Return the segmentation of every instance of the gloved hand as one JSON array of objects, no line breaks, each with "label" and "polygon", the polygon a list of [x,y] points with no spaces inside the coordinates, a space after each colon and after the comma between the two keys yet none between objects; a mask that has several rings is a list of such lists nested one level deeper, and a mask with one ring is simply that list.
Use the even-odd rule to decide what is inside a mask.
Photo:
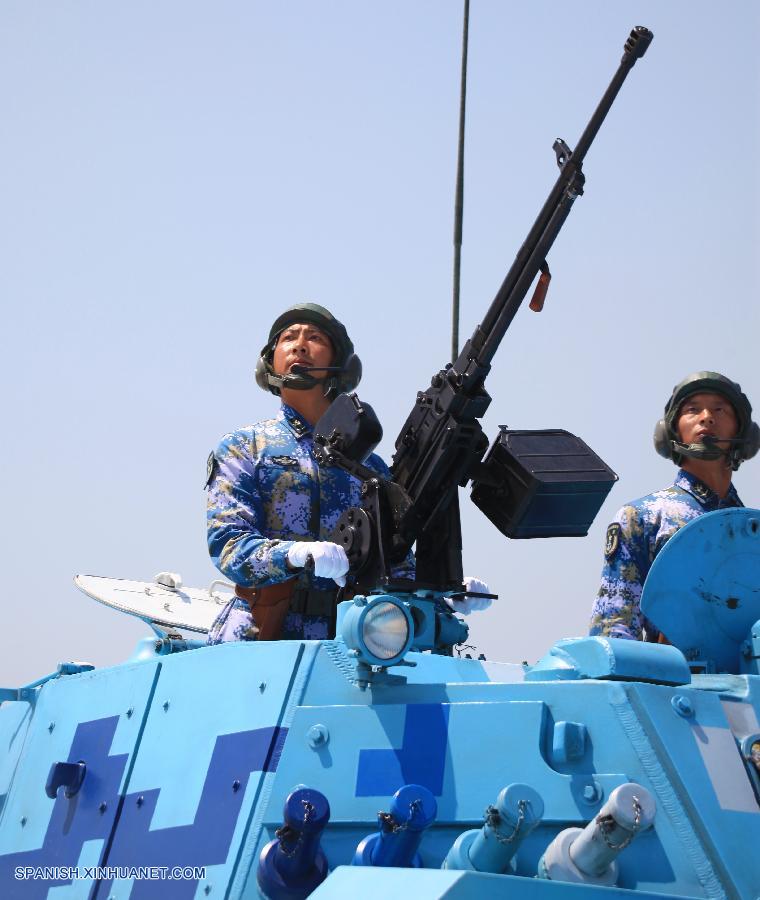
[{"label": "gloved hand", "polygon": [[[492,603],[492,599],[483,597],[465,597],[461,599],[454,599],[447,597],[445,599],[447,604],[454,612],[464,615],[468,615],[474,611],[482,611],[490,607]],[[481,580],[474,577],[468,576],[464,578],[465,590],[480,593],[491,593],[489,586]]]},{"label": "gloved hand", "polygon": [[288,552],[287,557],[289,564],[295,568],[302,568],[306,565],[308,557],[312,558],[314,565],[314,575],[323,578],[332,578],[338,586],[344,586],[346,582],[345,576],[349,568],[349,562],[343,547],[334,543],[325,541],[311,542],[298,541],[293,543]]}]

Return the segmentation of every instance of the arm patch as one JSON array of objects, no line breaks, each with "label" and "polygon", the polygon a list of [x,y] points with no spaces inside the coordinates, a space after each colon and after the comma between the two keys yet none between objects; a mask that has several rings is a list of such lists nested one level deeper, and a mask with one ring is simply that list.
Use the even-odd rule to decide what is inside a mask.
[{"label": "arm patch", "polygon": [[611,560],[615,555],[618,549],[621,530],[621,525],[618,523],[613,523],[608,526],[606,534],[606,538],[604,555],[607,560]]},{"label": "arm patch", "polygon": [[204,489],[207,489],[214,475],[217,464],[214,452],[212,452],[208,455],[206,470],[206,478],[204,486]]}]

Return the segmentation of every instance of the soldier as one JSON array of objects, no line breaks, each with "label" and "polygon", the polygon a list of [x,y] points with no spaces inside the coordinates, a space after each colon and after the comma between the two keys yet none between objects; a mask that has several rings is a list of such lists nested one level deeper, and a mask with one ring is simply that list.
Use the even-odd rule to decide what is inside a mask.
[{"label": "soldier", "polygon": [[[209,552],[214,563],[236,586],[236,597],[223,609],[209,632],[208,643],[260,639],[326,639],[334,636],[337,587],[345,585],[349,564],[344,548],[328,540],[343,510],[360,504],[360,481],[337,467],[320,468],[313,454],[313,427],[339,393],[354,390],[361,377],[361,364],[344,326],[326,308],[309,303],[292,306],[275,320],[256,366],[257,385],[282,398],[278,415],[226,435],[209,459],[207,473],[208,500],[207,525]],[[459,613],[487,607],[491,602],[479,597],[451,603]],[[391,476],[382,458],[372,453],[364,463],[384,478]],[[415,578],[412,554],[392,574],[398,578]],[[488,593],[487,585],[475,579],[467,579],[468,589]]]},{"label": "soldier", "polygon": [[706,512],[743,505],[731,481],[731,475],[743,461],[755,455],[760,445],[760,429],[751,417],[751,405],[738,384],[715,372],[699,372],[689,376],[676,386],[655,429],[654,442],[657,452],[680,466],[672,485],[634,501],[620,509],[607,531],[604,564],[600,587],[592,612],[590,634],[632,639],[658,640],[661,636],[640,612],[640,599],[644,582],[654,559],[671,536],[686,523]]}]

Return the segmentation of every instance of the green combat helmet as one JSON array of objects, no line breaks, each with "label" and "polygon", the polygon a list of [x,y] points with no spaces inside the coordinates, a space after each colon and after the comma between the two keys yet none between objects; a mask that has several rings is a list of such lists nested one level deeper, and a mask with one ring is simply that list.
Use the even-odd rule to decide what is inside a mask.
[{"label": "green combat helmet", "polygon": [[[260,353],[255,372],[256,383],[263,389],[279,396],[283,387],[290,389],[307,390],[318,384],[324,384],[325,396],[333,398],[339,393],[353,391],[361,380],[362,368],[360,359],[354,352],[354,347],[343,324],[321,305],[310,303],[300,303],[289,308],[278,317],[272,325],[267,342]],[[284,375],[276,375],[272,368],[273,351],[279,336],[286,327],[298,323],[314,324],[329,336],[335,352],[334,365],[318,372],[326,372],[326,377],[314,377],[307,368]]]},{"label": "green combat helmet", "polygon": [[[737,470],[742,462],[754,456],[760,446],[760,428],[752,419],[752,406],[739,385],[718,372],[702,371],[690,375],[675,386],[665,408],[663,417],[656,424],[654,434],[654,445],[658,454],[679,464],[684,457],[712,460],[725,456],[733,470]],[[677,431],[676,422],[681,406],[688,397],[701,392],[715,393],[725,397],[732,406],[738,421],[737,436],[730,441],[728,450],[711,443],[683,444]]]}]

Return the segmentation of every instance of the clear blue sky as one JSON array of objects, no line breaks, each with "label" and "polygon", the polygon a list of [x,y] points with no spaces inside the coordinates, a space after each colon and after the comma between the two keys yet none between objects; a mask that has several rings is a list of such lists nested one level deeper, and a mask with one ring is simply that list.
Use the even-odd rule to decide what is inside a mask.
[{"label": "clear blue sky", "polygon": [[[386,429],[381,450],[386,458],[418,390],[448,358],[454,174],[462,11],[460,2],[394,2],[66,2],[7,0],[0,10],[0,290],[3,304],[4,494],[2,554],[4,650],[0,657],[0,684],[21,684],[72,658],[109,665],[127,657],[146,626],[97,605],[71,586],[76,572],[149,580],[159,569],[179,570],[187,583],[202,587],[216,575],[204,548],[205,457],[224,432],[270,414],[276,402],[253,382],[254,360],[275,314],[304,299],[324,303],[346,322],[365,366],[359,394],[374,405]],[[715,368],[740,381],[760,412],[758,255],[760,72],[756,44],[760,14],[756,2],[505,3],[472,0],[461,333],[467,337],[484,313],[557,174],[551,144],[558,135],[573,146],[619,61],[623,42],[633,24],[647,24],[656,35],[646,58],[635,67],[586,161],[587,184],[549,258],[554,277],[544,313],[521,309],[497,356],[487,387],[494,399],[483,426],[564,427],[582,436],[621,476],[586,539],[507,542],[463,496],[466,571],[484,578],[502,595],[490,612],[471,620],[473,643],[495,660],[535,660],[558,638],[584,632],[599,576],[605,527],[618,506],[671,480],[674,467],[654,454],[650,434],[674,383],[691,370]],[[760,459],[743,466],[735,481],[746,504],[760,506]]]}]

